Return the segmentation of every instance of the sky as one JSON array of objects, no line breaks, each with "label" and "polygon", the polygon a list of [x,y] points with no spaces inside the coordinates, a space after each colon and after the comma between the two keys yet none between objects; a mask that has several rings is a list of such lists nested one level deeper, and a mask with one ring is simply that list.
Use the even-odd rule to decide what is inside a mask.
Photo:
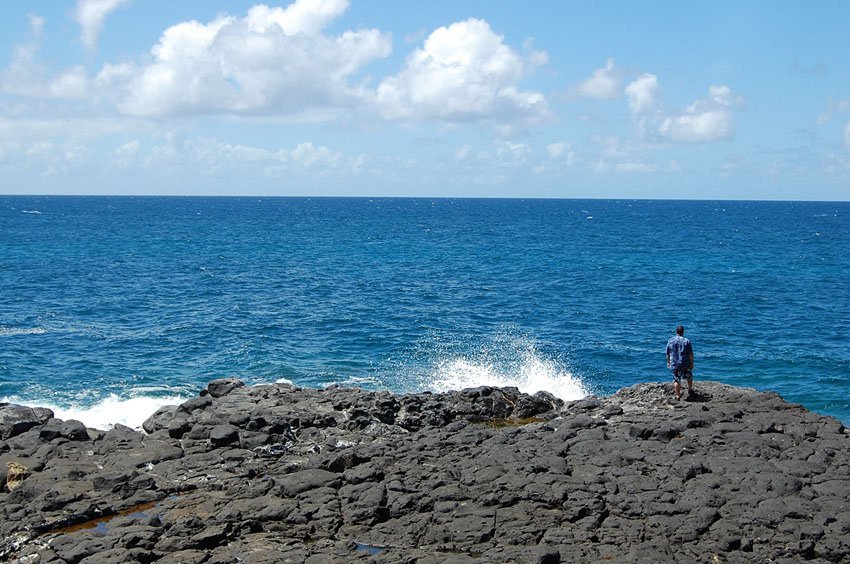
[{"label": "sky", "polygon": [[776,200],[850,200],[850,3],[843,0],[741,2],[502,0],[309,0],[261,4],[232,0],[177,2],[166,0],[6,0],[0,20],[0,194],[90,194],[741,199]]}]

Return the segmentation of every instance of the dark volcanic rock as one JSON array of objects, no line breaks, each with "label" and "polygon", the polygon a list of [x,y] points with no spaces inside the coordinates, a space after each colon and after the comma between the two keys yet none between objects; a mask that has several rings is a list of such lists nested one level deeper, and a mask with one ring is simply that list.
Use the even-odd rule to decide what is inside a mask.
[{"label": "dark volcanic rock", "polygon": [[244,386],[244,384],[241,380],[234,378],[227,378],[223,379],[215,380],[208,384],[206,392],[213,398],[219,398],[229,393],[235,389]]},{"label": "dark volcanic rock", "polygon": [[0,440],[5,440],[25,432],[32,428],[44,423],[53,417],[53,412],[45,408],[33,408],[11,404],[0,404]]},{"label": "dark volcanic rock", "polygon": [[683,562],[850,562],[850,438],[838,420],[813,414],[774,395],[704,381],[682,402],[673,401],[671,385],[640,384],[607,398],[590,398],[565,404],[546,392],[528,396],[513,388],[482,387],[445,394],[393,394],[335,387],[319,390],[280,385],[248,387],[233,378],[211,382],[202,395],[182,405],[160,409],[145,422],[146,436],[120,425],[105,434],[52,418],[50,411],[0,405],[0,469],[16,469],[12,491],[0,473],[0,560],[31,563],[150,562],[172,563],[277,562]]},{"label": "dark volcanic rock", "polygon": [[210,429],[209,436],[212,446],[216,447],[220,447],[236,443],[238,443],[239,437],[239,430],[235,427],[231,425],[218,425]]}]

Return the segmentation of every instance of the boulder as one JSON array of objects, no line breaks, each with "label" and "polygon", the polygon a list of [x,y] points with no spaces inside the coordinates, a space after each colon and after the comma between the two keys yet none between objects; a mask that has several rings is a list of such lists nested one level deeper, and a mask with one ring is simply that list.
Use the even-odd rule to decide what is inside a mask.
[{"label": "boulder", "polygon": [[46,422],[53,417],[53,412],[46,408],[34,408],[12,404],[0,405],[0,440],[5,440],[14,437]]},{"label": "boulder", "polygon": [[221,447],[239,443],[239,429],[231,425],[217,425],[210,430],[209,435],[209,439],[213,447]]},{"label": "boulder", "polygon": [[236,389],[244,386],[244,382],[236,378],[226,378],[215,380],[209,383],[205,391],[210,396],[213,398],[219,398],[224,396]]}]

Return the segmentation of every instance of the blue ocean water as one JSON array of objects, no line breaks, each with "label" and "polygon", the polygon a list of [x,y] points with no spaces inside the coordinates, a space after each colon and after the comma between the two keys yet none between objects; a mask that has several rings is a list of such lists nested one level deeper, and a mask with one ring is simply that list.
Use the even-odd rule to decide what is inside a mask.
[{"label": "blue ocean water", "polygon": [[308,387],[339,383],[397,391],[436,390],[485,383],[516,385],[528,392],[546,388],[567,399],[610,392],[639,382],[669,380],[663,349],[677,324],[683,324],[697,354],[695,377],[777,391],[789,400],[850,423],[850,203],[562,200],[91,197],[0,197],[0,400],[50,406],[92,424],[142,420],[160,404],[195,395],[210,379],[233,375],[252,383],[286,380]]}]

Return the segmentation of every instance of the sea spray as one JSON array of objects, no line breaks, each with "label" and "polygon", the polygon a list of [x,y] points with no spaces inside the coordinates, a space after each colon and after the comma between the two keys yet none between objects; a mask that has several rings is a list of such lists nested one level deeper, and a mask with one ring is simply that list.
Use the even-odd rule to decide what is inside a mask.
[{"label": "sea spray", "polygon": [[[162,397],[144,396],[125,398],[112,394],[104,399],[90,406],[73,405],[69,406],[59,406],[48,403],[39,402],[39,406],[51,409],[55,417],[64,420],[79,420],[88,427],[103,430],[108,430],[119,424],[135,429],[141,429],[143,422],[161,407],[167,405],[178,405],[190,398],[186,396],[168,396]],[[35,406],[32,402],[18,401],[14,398],[2,398],[4,402]]]},{"label": "sea spray", "polygon": [[576,375],[560,362],[546,357],[538,351],[534,343],[524,338],[507,338],[503,336],[495,340],[497,346],[484,348],[479,352],[466,356],[457,356],[441,359],[436,364],[423,386],[437,392],[441,392],[479,386],[516,387],[522,392],[531,394],[541,391],[547,391],[566,401],[570,401],[580,399],[590,394],[589,387]]}]

